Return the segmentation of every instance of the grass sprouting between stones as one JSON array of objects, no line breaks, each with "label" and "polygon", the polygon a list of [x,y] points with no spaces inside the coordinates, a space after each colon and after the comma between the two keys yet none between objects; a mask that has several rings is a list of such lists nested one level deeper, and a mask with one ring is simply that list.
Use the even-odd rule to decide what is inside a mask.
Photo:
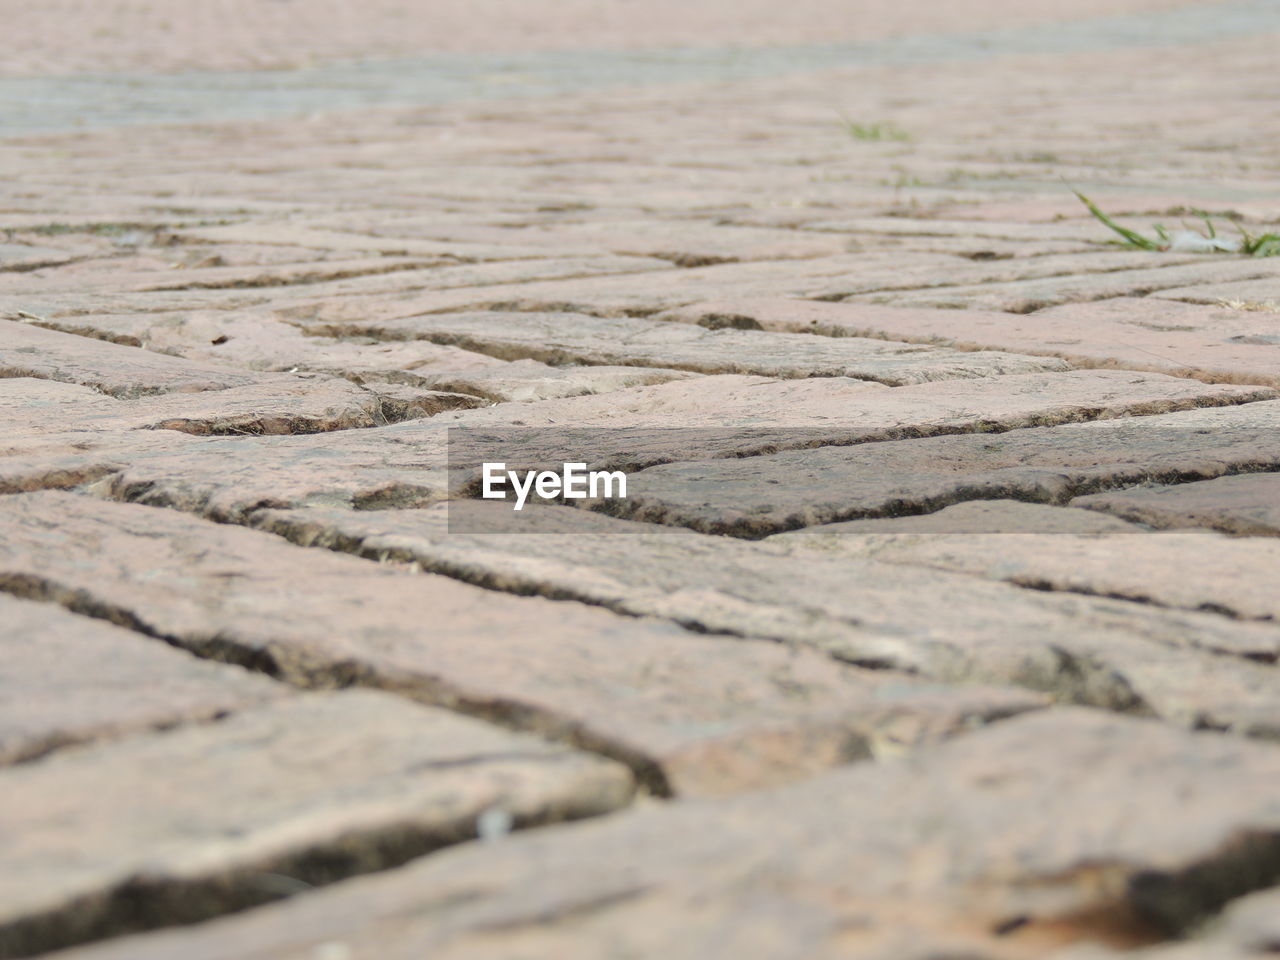
[{"label": "grass sprouting between stones", "polygon": [[890,123],[875,123],[865,124],[856,122],[841,114],[842,125],[847,133],[854,139],[864,141],[883,141],[904,142],[912,139],[910,134]]},{"label": "grass sprouting between stones", "polygon": [[1153,224],[1154,239],[1119,224],[1079,190],[1071,189],[1096,219],[1122,238],[1122,245],[1150,251],[1215,252],[1240,253],[1255,257],[1280,256],[1280,234],[1271,231],[1253,236],[1235,223],[1239,237],[1220,237],[1213,221],[1207,214],[1197,213],[1205,228],[1203,233],[1188,229],[1172,233],[1161,224]]}]

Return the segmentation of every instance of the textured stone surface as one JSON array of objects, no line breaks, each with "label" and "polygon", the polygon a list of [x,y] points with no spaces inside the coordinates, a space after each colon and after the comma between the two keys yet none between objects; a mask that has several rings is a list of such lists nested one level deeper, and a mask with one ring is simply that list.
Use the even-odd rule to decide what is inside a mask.
[{"label": "textured stone surface", "polygon": [[1277,324],[1264,313],[1126,297],[1090,303],[1070,304],[1025,315],[968,310],[963,312],[885,307],[875,305],[776,300],[744,300],[688,305],[658,317],[710,327],[731,327],[838,336],[878,337],[970,349],[1002,349],[1064,358],[1076,364],[1156,371],[1222,382],[1244,382],[1280,386],[1280,339],[1271,340]]},{"label": "textured stone surface", "polygon": [[831,773],[792,788],[709,803],[685,803],[517,837],[499,846],[459,849],[389,875],[335,887],[316,895],[202,928],[75,953],[76,960],[152,960],[177,955],[196,959],[368,957],[602,956],[607,955],[698,957],[712,949],[750,958],[1041,957],[1054,947],[1083,941],[1132,948],[1186,929],[1225,900],[1264,885],[1277,871],[1278,810],[1272,786],[1280,772],[1280,753],[1273,748],[1170,730],[1157,724],[1070,710],[1017,719],[899,763]]},{"label": "textured stone surface", "polygon": [[856,298],[865,302],[948,309],[1003,310],[1015,313],[1026,313],[1058,305],[1111,298],[1141,296],[1157,291],[1203,284],[1221,284],[1224,290],[1232,287],[1228,282],[1269,278],[1272,285],[1279,268],[1262,260],[1227,258],[1171,265],[1167,259],[1153,257],[1149,268],[1083,274],[979,286],[956,286],[940,291],[932,290],[863,294]]},{"label": "textured stone surface", "polygon": [[135,929],[197,920],[398,863],[422,852],[475,837],[481,815],[496,808],[511,825],[523,826],[605,813],[627,804],[634,786],[623,766],[383,694],[353,691],[294,698],[207,725],[64,753],[40,763],[1,771],[9,836],[0,912],[0,952],[20,956]]},{"label": "textured stone surface", "polygon": [[1158,295],[1163,298],[1201,304],[1240,304],[1269,313],[1280,311],[1280,279],[1272,273],[1264,278],[1239,280],[1232,282],[1208,283],[1160,291]]},{"label": "textured stone surface", "polygon": [[629,618],[572,603],[504,596],[441,577],[295,547],[267,534],[221,526],[150,508],[106,504],[61,493],[1,500],[0,574],[24,593],[125,623],[207,656],[231,659],[309,687],[368,683],[597,749],[628,761],[657,791],[722,792],[781,781],[852,759],[964,730],[968,724],[1038,706],[1041,698],[1002,690],[945,691],[896,675],[857,670],[812,651],[732,637],[702,637],[664,623]]},{"label": "textured stone surface", "polygon": [[[103,482],[113,496],[200,512],[219,519],[240,519],[262,505],[340,504],[377,508],[422,506],[445,498],[451,486],[445,473],[448,427],[502,430],[504,458],[544,462],[548,457],[633,466],[828,443],[845,443],[878,438],[1055,423],[1132,413],[1150,413],[1273,395],[1267,388],[1208,385],[1151,374],[1083,371],[1058,375],[1034,374],[888,388],[847,377],[781,381],[735,376],[717,376],[584,396],[438,414],[429,420],[313,437],[213,438],[197,444],[157,445],[129,459],[127,467]],[[121,458],[87,457],[99,477]],[[556,428],[525,436],[524,427]],[[491,445],[477,451],[482,460],[490,459]],[[30,469],[50,472],[43,459]]]},{"label": "textured stone surface", "polygon": [[605,393],[697,377],[696,373],[678,370],[629,366],[552,366],[533,360],[525,359],[471,372],[449,373],[424,372],[423,382],[444,390],[472,394],[496,401],[528,401]]},{"label": "textured stone surface", "polygon": [[553,364],[576,363],[658,366],[708,373],[756,374],[779,377],[841,376],[899,385],[946,379],[1066,369],[1060,361],[991,352],[959,353],[942,348],[855,338],[837,340],[723,330],[704,331],[687,326],[640,319],[593,317],[576,314],[484,314],[416,317],[377,326],[376,336],[393,339],[423,339],[485,353],[504,359],[534,359]]},{"label": "textured stone surface", "polygon": [[[64,746],[150,729],[162,729],[188,722],[209,720],[286,695],[288,688],[236,667],[205,662],[119,627],[66,612],[56,605],[35,603],[0,594],[0,765],[31,760]],[[21,582],[10,577],[0,582],[0,589],[21,589]]]},{"label": "textured stone surface", "polygon": [[[1123,518],[1161,528],[1206,527],[1232,534],[1251,536],[1280,536],[1280,476],[1275,472],[1224,477],[1174,486],[1144,485],[1122,490],[1084,496],[1072,501],[1073,505],[1107,512]],[[1264,433],[1260,438],[1260,448],[1268,438]]]},{"label": "textured stone surface", "polygon": [[125,398],[149,394],[217,390],[256,383],[260,379],[235,369],[197,363],[48,330],[26,324],[0,319],[0,335],[3,339],[3,348],[0,352],[0,377],[34,377],[90,386],[109,395]]},{"label": "textured stone surface", "polygon": [[7,411],[6,423],[17,432],[36,433],[65,432],[69,424],[86,433],[146,429],[168,429],[196,435],[274,435],[315,433],[374,426],[431,415],[445,410],[483,406],[485,401],[473,396],[390,385],[357,386],[347,380],[313,375],[273,377],[259,384],[195,393],[117,401],[88,387],[30,378],[0,379],[0,409]]},{"label": "textured stone surface", "polygon": [[[1240,619],[1280,620],[1280,600],[1276,596],[1274,577],[1280,558],[1280,541],[1262,538],[1235,539],[1202,533],[1172,533],[1161,535],[1131,535],[1140,529],[1113,518],[1084,511],[1019,504],[1012,523],[1000,524],[1010,513],[995,515],[960,508],[982,506],[981,502],[958,505],[925,517],[851,522],[778,535],[779,542],[812,544],[824,553],[965,572],[1041,590],[1069,591],[1192,610],[1217,611]],[[1069,515],[1061,517],[1023,516],[1031,510]]]},{"label": "textured stone surface", "polygon": [[[1172,740],[1204,727],[1214,749],[1273,750],[1280,726],[1270,538],[1151,532],[1242,504],[1223,473],[1274,471],[1262,401],[1273,400],[1277,258],[1125,249],[1070,191],[1075,185],[1128,227],[1277,231],[1276,10],[1269,0],[892,3],[887,0],[651,0],[477,0],[470,4],[142,0],[0,3],[0,318],[0,363],[0,390],[0,565],[8,592],[47,599],[39,609],[198,667],[189,652],[251,665],[290,703],[310,703],[315,686],[383,685],[408,710],[414,700],[623,761],[646,794],[636,810],[581,827],[506,838],[501,810],[464,818],[491,842],[432,854],[414,867],[326,894],[259,873],[232,891],[300,892],[290,908],[99,947],[118,956],[309,960],[646,956],[759,960],[1066,960],[1059,948],[1105,955],[1256,960],[1259,940],[1233,933],[1236,916],[1273,914],[1275,836],[1245,798],[1275,795],[1274,768],[1249,781],[1232,758],[1107,732],[1080,752],[1070,723],[1018,728],[1050,698],[1150,716]],[[459,425],[464,465],[487,436],[520,465],[568,459],[557,435],[581,426],[581,460],[741,469],[741,486],[704,488],[707,507],[785,505],[831,520],[866,493],[833,476],[773,469],[782,450],[822,458],[877,447],[905,502],[853,523],[880,533],[745,542],[573,508],[433,501],[474,488],[444,474],[445,433]],[[187,919],[182,881],[148,878],[147,827],[122,812],[118,829],[67,819],[41,870],[105,849],[107,874],[134,877],[107,910],[81,902],[64,916],[124,927],[150,905],[164,922]],[[892,387],[836,375],[818,353],[859,348],[977,361],[983,348],[1049,369]],[[193,748],[116,792],[106,772],[82,790],[48,788],[35,810],[146,807],[214,772]],[[150,730],[158,716],[6,769],[30,774],[131,744],[218,733],[197,694],[151,682],[131,711],[185,697],[178,730]],[[0,666],[34,694],[65,678],[85,711],[111,677],[152,676],[106,643]],[[1018,482],[982,488],[980,441],[1002,456],[1041,428],[1120,417],[1114,445],[1046,471],[1043,450],[995,471]],[[1137,493],[1150,480],[1200,504],[1147,524],[1065,503],[1072,494]],[[514,360],[426,340],[379,339],[484,309]],[[528,313],[577,314],[585,367],[533,360]],[[260,832],[251,797],[225,772],[210,795],[231,798],[213,850]],[[623,342],[641,328],[679,339],[688,378],[650,383],[653,344]],[[192,427],[339,429],[305,436],[205,436],[145,427],[181,414]],[[348,801],[386,782],[357,772],[363,745],[324,772]],[[291,767],[263,740],[243,744],[242,763],[284,782]],[[680,307],[730,299],[760,314],[687,323]],[[84,716],[50,696],[22,714],[67,731]],[[909,461],[924,437],[967,441],[959,460]],[[442,411],[428,396],[449,381],[485,408]],[[615,823],[672,814],[686,825],[614,835]],[[1012,545],[936,531],[1000,523]],[[1168,441],[1167,414],[1197,408],[1181,441]],[[360,733],[337,722],[314,758]],[[964,499],[1034,495],[1061,492],[1052,504]],[[704,372],[723,369],[785,371],[787,379]],[[80,488],[72,496],[10,494],[47,486]],[[855,541],[881,544],[879,558],[848,553]],[[289,535],[214,525],[179,510]],[[1274,497],[1243,506],[1256,523]],[[125,410],[157,418],[105,425]],[[12,853],[27,835],[0,829]]]},{"label": "textured stone surface", "polygon": [[[263,513],[258,522],[296,542],[345,550],[376,559],[411,561],[454,577],[506,591],[578,599],[628,614],[667,618],[699,630],[765,638],[817,648],[841,660],[910,672],[943,682],[1016,684],[1050,693],[1062,700],[1159,715],[1192,726],[1206,724],[1262,737],[1278,737],[1280,712],[1272,666],[1280,649],[1280,632],[1268,625],[1234,623],[1212,614],[1166,611],[1113,600],[1043,593],[945,572],[883,564],[842,554],[837,544],[826,554],[803,541],[757,544],[686,534],[661,536],[627,535],[608,527],[560,527],[559,533],[450,534],[447,509],[441,506],[426,510],[367,513],[317,510]],[[555,532],[557,520],[532,527]]]},{"label": "textured stone surface", "polygon": [[785,452],[762,457],[655,466],[629,476],[628,499],[608,504],[617,515],[720,533],[753,536],[848,519],[925,512],[965,500],[1011,498],[1061,504],[1092,491],[1137,483],[1216,478],[1232,470],[1280,468],[1280,402],[1269,401],[1220,410],[1193,410],[1137,419],[1120,419],[1016,431],[995,435],[960,435]]},{"label": "textured stone surface", "polygon": [[[1146,527],[1093,511],[1012,500],[996,499],[964,501],[930,513],[893,517],[883,517],[827,524],[775,535],[780,539],[809,536],[848,535],[852,544],[854,535],[903,535],[907,537],[962,535],[1063,534],[1093,535],[1137,533],[1147,531]],[[885,536],[875,542],[889,542],[893,537]],[[1000,541],[1016,544],[1016,540]]]}]

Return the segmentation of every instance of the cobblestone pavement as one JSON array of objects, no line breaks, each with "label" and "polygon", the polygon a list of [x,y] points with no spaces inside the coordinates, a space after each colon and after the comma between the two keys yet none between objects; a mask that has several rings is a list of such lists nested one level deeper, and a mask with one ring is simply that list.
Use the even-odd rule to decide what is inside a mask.
[{"label": "cobblestone pavement", "polygon": [[[1263,958],[1280,948],[1280,257],[1120,246],[1071,192],[1075,187],[1131,228],[1263,233],[1280,225],[1280,125],[1275,74],[1280,8],[1255,2],[962,3],[910,4],[588,2],[442,4],[430,15],[384,1],[256,4],[49,3],[4,3],[0,230],[0,958],[51,954],[71,960],[452,960],[613,957],[906,960]],[[625,473],[628,491],[577,500],[538,488],[521,511],[483,497],[486,462]]]}]

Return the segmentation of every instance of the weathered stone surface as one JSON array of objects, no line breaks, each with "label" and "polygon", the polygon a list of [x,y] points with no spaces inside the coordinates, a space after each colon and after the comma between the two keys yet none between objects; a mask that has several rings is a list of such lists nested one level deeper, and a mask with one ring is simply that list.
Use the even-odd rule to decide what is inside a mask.
[{"label": "weathered stone surface", "polygon": [[58,754],[44,762],[0,771],[9,834],[0,902],[0,956],[21,956],[142,928],[192,921],[282,897],[302,889],[397,864],[433,849],[472,838],[485,811],[498,810],[505,823],[524,826],[601,814],[626,805],[634,788],[630,773],[619,764],[498,729],[480,722],[369,690],[296,697],[232,716],[225,721]]},{"label": "weathered stone surface", "polygon": [[[206,662],[119,627],[66,612],[58,606],[31,602],[0,594],[0,765],[30,760],[67,745],[216,718],[287,694],[288,688],[236,667]],[[0,589],[21,589],[20,582],[0,580]]]},{"label": "weathered stone surface", "polygon": [[36,434],[65,432],[70,425],[83,432],[149,429],[169,429],[197,435],[275,435],[316,433],[382,425],[448,410],[486,405],[474,396],[390,385],[358,386],[345,379],[305,375],[271,377],[263,383],[214,391],[119,400],[78,385],[27,378],[0,379],[0,404],[13,431]]},{"label": "weathered stone surface", "polygon": [[503,366],[504,362],[487,356],[423,341],[387,343],[342,341],[329,338],[308,336],[295,327],[252,311],[206,309],[177,312],[115,313],[72,316],[42,320],[39,326],[193,359],[232,363],[254,370],[311,370],[338,375],[358,375],[373,371],[395,371],[428,368],[460,372]]},{"label": "weathered stone surface", "polygon": [[1112,371],[1070,371],[931,382],[887,389],[883,385],[841,377],[775,381],[735,375],[709,376],[695,381],[619,391],[607,396],[576,398],[449,415],[459,426],[509,424],[533,426],[710,428],[722,426],[781,427],[805,431],[802,439],[788,443],[785,434],[768,438],[772,443],[786,448],[826,437],[835,443],[970,430],[994,430],[1050,425],[1101,418],[1158,414],[1194,407],[1238,403],[1275,397],[1272,389],[1213,385],[1161,375]]},{"label": "weathered stone surface", "polygon": [[1049,240],[1082,242],[1099,240],[1098,222],[1088,217],[1069,219],[1064,218],[1042,223],[965,219],[946,220],[932,215],[926,218],[900,217],[864,217],[816,220],[804,224],[805,231],[815,231],[896,236],[975,238],[1005,240],[1029,244]]},{"label": "weathered stone surface", "polygon": [[[728,262],[799,259],[840,254],[848,249],[847,238],[788,230],[691,221],[672,222],[650,219],[611,219],[602,221],[543,223],[514,226],[448,226],[429,222],[413,225],[411,232],[455,242],[459,239],[504,245],[515,244],[543,251],[554,250],[563,255],[607,252],[620,255],[655,256],[683,267],[696,267]],[[396,222],[389,227],[397,237],[406,232],[406,224]],[[393,244],[392,237],[381,242]]]},{"label": "weathered stone surface", "polygon": [[699,375],[688,371],[630,366],[551,366],[535,360],[524,359],[473,371],[450,373],[422,372],[423,382],[443,390],[471,394],[496,401],[527,401],[609,393],[619,390],[654,385],[676,380],[686,380]]},{"label": "weathered stone surface", "polygon": [[[1224,477],[1173,486],[1142,486],[1079,497],[1071,502],[1075,506],[1112,513],[1122,518],[1162,528],[1206,527],[1232,534],[1248,536],[1280,536],[1280,473],[1260,473]],[[1258,437],[1260,452],[1270,438],[1265,432]]]},{"label": "weathered stone surface", "polygon": [[1255,893],[1232,904],[1225,912],[1220,929],[1222,938],[1233,942],[1247,950],[1274,954],[1280,946],[1280,888],[1274,888]]},{"label": "weathered stone surface", "polygon": [[[961,535],[1054,534],[1121,534],[1146,532],[1146,527],[1093,511],[1010,500],[964,501],[930,513],[848,521],[817,526],[774,535],[780,540],[809,536],[848,535],[860,535],[901,535],[912,542],[934,536]],[[894,541],[894,536],[877,536],[875,543]]]},{"label": "weathered stone surface", "polygon": [[[580,279],[505,284],[493,271],[467,285],[472,289],[444,289],[461,284],[432,283],[432,291],[397,297],[355,298],[345,301],[308,301],[288,310],[290,316],[317,329],[349,332],[372,329],[370,325],[425,314],[502,308],[526,311],[570,310],[601,316],[640,316],[698,301],[743,297],[793,297],[830,300],[878,291],[910,291],[961,284],[995,283],[1093,270],[1119,270],[1148,262],[1146,254],[1108,252],[1031,258],[1015,261],[973,262],[942,254],[878,250],[810,259],[720,264],[640,276],[584,276]],[[1163,263],[1188,259],[1174,256]]]},{"label": "weathered stone surface", "polygon": [[61,265],[74,259],[73,255],[59,249],[18,243],[0,243],[0,272],[19,271],[23,272]]},{"label": "weathered stone surface", "polygon": [[[1126,536],[1138,528],[1118,529],[1106,526],[1117,518],[1095,514],[1104,523],[1093,525],[1074,518],[1029,518],[1023,530],[1000,525],[1007,513],[995,517],[961,509],[981,503],[962,504],[925,517],[850,522],[779,535],[780,542],[809,543],[824,553],[970,573],[1041,590],[1068,591],[1186,609],[1218,611],[1242,619],[1280,620],[1280,602],[1273,583],[1280,558],[1280,542],[1262,538],[1236,539],[1202,533]],[[1020,508],[1073,515],[1088,512],[1023,504]],[[933,525],[909,523],[933,518],[940,521]]]},{"label": "weathered stone surface", "polygon": [[[302,5],[244,0],[58,0],[5,5],[0,74],[44,74],[0,90],[0,243],[52,251],[0,273],[0,308],[73,331],[248,371],[321,371],[391,395],[508,362],[435,343],[316,336],[424,313],[490,306],[631,316],[707,298],[919,295],[1017,308],[1135,288],[1123,317],[1190,327],[1220,308],[1142,294],[1264,296],[1231,307],[1249,326],[1181,331],[1134,328],[1081,312],[1006,320],[1084,364],[1181,370],[1182,338],[1197,338],[1196,378],[1266,385],[1252,363],[1270,349],[1266,287],[1236,272],[1275,271],[1280,260],[1124,251],[1069,190],[1078,185],[1129,228],[1178,227],[1203,207],[1225,236],[1280,224],[1275,16],[1267,0],[1083,0],[1057,5],[1008,0],[903,5],[877,0],[649,0],[491,0],[429,5],[394,19],[405,0],[318,0]],[[439,875],[396,896],[377,889],[351,911],[319,909],[261,937],[245,926],[225,960],[437,958],[657,957],[768,960],[1050,960],[1060,939],[1097,937],[1113,955],[1163,934],[1132,927],[1106,892],[1152,897],[1151,858],[1125,844],[1167,828],[1144,849],[1172,851],[1214,817],[1166,816],[1166,804],[1234,802],[1247,791],[1225,763],[1170,760],[1111,738],[1082,760],[1064,759],[1057,726],[1027,736],[1040,768],[943,769],[875,791],[847,779],[819,804],[772,792],[741,831],[742,858],[655,829],[643,855],[586,840],[558,854],[559,828],[518,878],[493,861]],[[964,728],[984,701],[926,713],[916,685],[900,726],[867,718],[864,686],[806,666],[799,690],[775,659],[729,660],[757,643],[712,636],[638,640],[646,622],[585,619],[574,602],[512,606],[496,589],[471,602],[389,562],[309,576],[315,555],[223,551],[173,515],[186,551],[162,552],[145,529],[118,548],[49,510],[41,528],[85,602],[133,590],[143,626],[190,602],[189,640],[228,632],[227,657],[298,623],[289,648],[323,667],[299,683],[404,681],[405,690],[517,726],[551,725],[687,792],[817,775],[834,757],[885,753]],[[808,637],[791,645],[958,681],[1015,676],[1070,698],[1259,737],[1276,735],[1275,623],[1238,622],[1270,601],[1237,589],[1225,610],[1172,612],[1155,604],[1031,590],[981,576],[742,542],[702,549],[709,538],[669,526],[661,551],[623,532],[639,523],[559,506],[531,524],[584,542],[535,557],[499,541],[483,563],[457,550],[458,579],[489,575],[524,590],[580,589],[671,604],[665,615]],[[734,377],[436,415],[486,434],[586,422],[603,438],[589,453],[648,462],[1068,422],[1246,400],[1193,383],[1050,372],[902,387]],[[3,488],[103,479],[94,489],[255,523],[268,503],[397,508],[450,493],[435,471],[442,425],[427,421],[301,437],[198,437],[169,430],[106,431],[57,404],[48,413],[66,429],[20,434],[0,415]],[[1057,925],[947,893],[966,868],[1035,896],[1075,882],[1100,894]],[[1189,896],[1256,872],[1258,860],[1168,872]],[[1118,520],[1113,513],[1030,506],[1001,517],[1034,528]],[[1216,849],[1271,856],[1265,832],[1236,822]],[[409,534],[414,511],[380,510],[353,519],[388,525],[368,543]],[[1181,929],[1204,960],[1246,949],[1205,929]],[[1097,831],[1077,858],[1047,863],[1016,845],[1068,852],[1086,828]],[[1173,603],[1199,603],[1196,590],[1162,594],[1133,571],[1132,585]],[[676,437],[675,423],[719,431],[719,446]],[[857,57],[790,47],[799,42],[858,43]],[[199,958],[200,950],[164,938],[152,956]],[[934,311],[920,320],[967,325],[976,311]],[[953,523],[959,510],[905,520],[903,526]],[[358,656],[379,656],[381,677],[358,676]],[[522,457],[550,453],[531,436],[512,447]],[[252,72],[215,77],[190,70],[226,64]],[[592,873],[566,897],[554,892],[582,868]],[[1023,34],[1018,25],[1049,19],[1065,25]],[[726,807],[705,803],[712,837]],[[380,271],[463,256],[475,262]],[[427,44],[457,53],[413,62]],[[531,633],[504,646],[513,618]],[[1221,408],[1196,426],[1212,438]],[[659,52],[615,55],[611,43]],[[512,56],[471,56],[476,43]]]},{"label": "weathered stone surface", "polygon": [[553,364],[580,363],[668,367],[705,373],[735,373],[785,377],[842,376],[898,385],[938,380],[1067,369],[1061,361],[993,352],[957,352],[941,348],[861,338],[834,339],[729,330],[707,331],[685,325],[638,319],[596,317],[565,313],[534,314],[499,312],[469,315],[425,316],[368,325],[365,329],[375,336],[391,339],[423,339],[485,353],[504,359],[533,359]]},{"label": "weathered stone surface", "polygon": [[254,384],[261,378],[229,368],[194,362],[49,330],[23,323],[0,319],[0,377],[34,377],[90,386],[104,393],[123,398],[162,393],[207,391]]},{"label": "weathered stone surface", "polygon": [[1009,721],[898,763],[851,768],[780,790],[722,800],[633,810],[601,821],[521,834],[500,845],[462,847],[395,871],[202,927],[111,944],[69,955],[67,960],[158,960],[176,955],[195,960],[301,960],[325,956],[411,958],[660,956],[686,958],[725,955],[772,960],[796,956],[869,960],[955,956],[1024,960],[1076,942],[1135,948],[1184,931],[1229,899],[1266,884],[1280,869],[1277,853],[1280,818],[1272,786],[1280,773],[1280,750],[1077,710],[1062,710]]},{"label": "weathered stone surface", "polygon": [[1246,382],[1280,386],[1280,340],[1267,340],[1275,325],[1264,313],[1201,307],[1162,300],[1123,297],[1091,303],[1070,304],[1025,315],[967,310],[959,312],[846,303],[774,300],[741,300],[694,304],[661,314],[658,318],[713,327],[729,327],[838,336],[877,337],[966,349],[997,349],[1060,357],[1077,364],[1149,370],[1219,382]]},{"label": "weathered stone surface", "polygon": [[706,532],[753,536],[851,519],[925,512],[965,500],[1009,498],[1061,504],[1096,490],[1137,483],[1216,478],[1230,471],[1264,468],[1280,469],[1280,402],[1268,401],[1219,410],[1200,409],[1140,418],[1107,420],[986,435],[960,435],[785,452],[762,457],[659,465],[630,475],[627,500],[610,503],[611,511],[628,518],[688,526]]},{"label": "weathered stone surface", "polygon": [[1255,309],[1262,308],[1264,313],[1280,311],[1280,278],[1271,273],[1258,279],[1245,279],[1232,282],[1207,283],[1159,291],[1156,295],[1164,298],[1202,304],[1241,304]]},{"label": "weathered stone surface", "polygon": [[[205,308],[217,304],[234,291],[278,290],[272,299],[295,305],[340,298],[400,299],[422,290],[442,291],[488,285],[519,285],[535,281],[596,277],[671,270],[671,264],[658,258],[585,256],[564,258],[512,259],[483,263],[469,263],[445,256],[432,259],[377,257],[353,261],[317,261],[309,257],[300,262],[267,265],[233,266],[182,267],[159,250],[146,255],[74,263],[58,271],[53,279],[0,274],[0,289],[17,298],[22,310],[42,316],[62,316],[76,300],[63,298],[64,294],[129,292],[135,303],[153,302],[155,294],[194,296]],[[254,302],[263,302],[261,294],[255,295]]]},{"label": "weathered stone surface", "polygon": [[418,271],[388,275],[370,275],[309,285],[289,292],[277,300],[279,318],[306,321],[329,315],[408,316],[423,312],[423,304],[464,304],[497,296],[504,303],[514,291],[584,287],[589,289],[617,287],[646,289],[663,288],[669,276],[677,272],[668,261],[650,257],[594,256],[528,259],[442,265]]},{"label": "weathered stone surface", "polygon": [[128,407],[119,400],[89,387],[76,384],[28,377],[0,378],[0,422],[4,423],[10,440],[18,433],[64,432],[75,423],[84,419],[112,418]]},{"label": "weathered stone surface", "polygon": [[[300,225],[274,224],[267,227],[252,222],[219,226],[183,229],[172,232],[174,236],[183,240],[217,244],[240,241],[258,244],[281,244],[331,251],[372,251],[387,257],[426,257],[439,258],[441,262],[478,261],[548,257],[547,248],[534,241],[521,241],[477,243],[454,240],[445,241],[320,229]],[[571,252],[578,256],[600,255],[598,250],[580,249]]]},{"label": "weathered stone surface", "polygon": [[1277,269],[1263,260],[1232,258],[1200,260],[1196,262],[1171,263],[1165,254],[1151,254],[1151,267],[1146,269],[1119,269],[1109,272],[1087,273],[986,285],[955,286],[942,290],[872,293],[850,298],[870,303],[888,303],[905,306],[976,310],[1002,310],[1017,313],[1027,313],[1056,305],[1121,297],[1143,296],[1152,292],[1203,284],[1274,277]]},{"label": "weathered stone surface", "polygon": [[429,268],[439,263],[449,263],[447,259],[428,260],[389,256],[354,260],[331,260],[264,266],[197,266],[166,274],[166,279],[160,282],[154,277],[139,278],[131,284],[127,281],[120,286],[140,292],[215,289],[244,289],[281,287],[332,282],[356,277],[373,276]]},{"label": "weathered stone surface", "polygon": [[0,574],[28,594],[126,623],[203,654],[249,663],[296,683],[325,687],[361,681],[594,748],[626,761],[659,792],[715,793],[785,781],[828,766],[961,731],[970,724],[1039,706],[1042,698],[1003,690],[941,690],[896,674],[858,670],[809,650],[729,637],[707,638],[652,620],[638,620],[572,603],[504,596],[441,577],[296,547],[263,533],[211,524],[165,511],[99,502],[61,493],[1,499]]},{"label": "weathered stone surface", "polygon": [[390,322],[423,314],[502,308],[529,311],[571,310],[603,316],[640,316],[694,301],[735,296],[834,297],[900,283],[905,269],[913,269],[922,276],[934,276],[955,264],[954,258],[928,254],[913,255],[909,264],[900,253],[826,257],[812,260],[717,265],[667,271],[643,276],[580,276],[572,280],[508,283],[492,271],[463,289],[448,289],[436,284],[433,289],[395,297],[357,298],[346,301],[307,302],[290,309],[288,316],[321,332],[329,330],[348,332],[370,329],[373,322]]},{"label": "weathered stone surface", "polygon": [[1234,623],[1212,614],[1169,611],[1113,600],[1025,590],[951,573],[878,563],[841,554],[838,539],[829,553],[803,542],[750,543],[695,535],[629,535],[619,526],[574,528],[557,517],[566,508],[541,508],[557,516],[508,535],[450,533],[451,509],[442,505],[424,510],[369,513],[329,510],[267,511],[255,518],[263,526],[302,544],[325,546],[374,558],[416,562],[425,569],[509,592],[578,599],[623,613],[667,618],[698,630],[766,638],[819,649],[841,660],[910,672],[945,682],[1014,684],[1049,692],[1061,700],[1155,714],[1192,726],[1206,724],[1263,737],[1280,737],[1280,698],[1275,694],[1276,669],[1248,661],[1275,662],[1280,651],[1280,631],[1266,625]]},{"label": "weathered stone surface", "polygon": [[[598,466],[639,466],[807,446],[979,429],[1006,428],[1166,410],[1273,396],[1272,390],[1206,384],[1156,375],[1097,370],[941,382],[894,388],[842,377],[781,381],[725,375],[585,396],[443,413],[425,421],[310,437],[211,439],[199,445],[159,447],[135,458],[106,486],[114,497],[178,507],[237,522],[261,505],[340,504],[379,508],[425,506],[466,488],[467,478],[446,476],[447,431],[450,426],[502,431],[504,457],[510,461],[583,460]],[[477,450],[481,460],[492,459],[493,444]],[[528,427],[555,428],[549,431],[521,432]]]}]

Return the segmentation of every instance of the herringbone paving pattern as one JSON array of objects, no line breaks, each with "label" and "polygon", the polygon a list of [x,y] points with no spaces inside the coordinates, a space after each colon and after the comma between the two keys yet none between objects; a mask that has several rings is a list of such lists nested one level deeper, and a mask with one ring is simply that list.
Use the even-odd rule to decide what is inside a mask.
[{"label": "herringbone paving pattern", "polygon": [[[0,956],[108,960],[328,960],[438,958],[1262,958],[1280,947],[1280,258],[1198,249],[1181,230],[1259,236],[1280,226],[1274,63],[1280,20],[1259,3],[957,4],[646,4],[318,4],[273,3],[8,5],[0,102],[14,105],[0,152]],[[540,486],[520,512],[482,496],[490,461],[518,471],[582,465],[627,476],[627,495],[577,499]],[[1174,234],[1165,251],[1121,246],[1072,188],[1133,229]]]}]

